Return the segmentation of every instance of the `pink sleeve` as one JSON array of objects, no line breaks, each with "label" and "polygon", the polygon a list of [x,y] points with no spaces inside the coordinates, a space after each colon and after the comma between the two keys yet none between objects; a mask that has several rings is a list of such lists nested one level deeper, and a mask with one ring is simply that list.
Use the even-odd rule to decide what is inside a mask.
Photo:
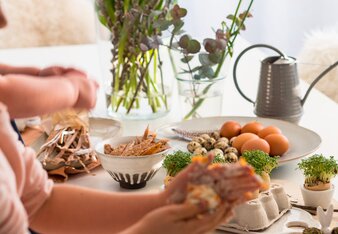
[{"label": "pink sleeve", "polygon": [[47,174],[43,169],[40,163],[35,157],[35,153],[31,148],[26,148],[18,141],[17,136],[10,125],[10,121],[8,113],[5,106],[0,101],[0,233],[12,233],[19,234],[28,232],[29,220],[33,217],[36,212],[44,203],[51,192],[53,183],[47,178]]},{"label": "pink sleeve", "polygon": [[37,210],[42,206],[49,196],[52,190],[53,185],[52,181],[48,179],[47,173],[45,171],[42,167],[41,163],[37,160],[35,156],[35,152],[30,148],[25,148],[23,157],[25,161],[26,168],[25,177],[26,177],[21,198],[21,202],[22,201],[28,215],[29,221],[33,217]]},{"label": "pink sleeve", "polygon": [[19,197],[17,192],[15,175],[9,163],[1,150],[0,151],[0,233],[15,233],[19,234],[23,233],[27,233],[28,229],[28,224],[27,215],[23,205]]}]

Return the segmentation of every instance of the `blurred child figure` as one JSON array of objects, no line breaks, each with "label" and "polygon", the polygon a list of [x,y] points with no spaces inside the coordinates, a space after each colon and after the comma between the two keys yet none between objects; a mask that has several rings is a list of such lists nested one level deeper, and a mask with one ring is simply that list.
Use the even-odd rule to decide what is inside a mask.
[{"label": "blurred child figure", "polygon": [[[97,83],[91,80],[81,71],[72,68],[52,67],[40,70],[36,68],[27,67],[23,68],[0,65],[0,212],[0,233],[15,234],[27,233],[29,227],[40,233],[136,233],[140,234],[159,233],[165,234],[174,233],[204,233],[214,229],[222,222],[230,217],[234,204],[223,203],[213,214],[205,213],[202,219],[196,218],[203,211],[195,205],[183,204],[168,204],[169,198],[177,191],[186,191],[189,172],[195,168],[193,164],[180,173],[164,192],[149,194],[126,194],[105,192],[63,184],[55,185],[48,178],[39,161],[35,159],[35,152],[18,141],[17,135],[10,126],[10,118],[16,118],[27,117],[55,112],[67,108],[91,109],[95,106]],[[244,201],[244,195],[246,191],[255,191],[259,186],[258,181],[250,175],[248,168],[243,167],[235,178],[224,179],[232,184],[230,192],[240,201]],[[6,21],[0,7],[0,23],[2,27],[6,25]]]}]

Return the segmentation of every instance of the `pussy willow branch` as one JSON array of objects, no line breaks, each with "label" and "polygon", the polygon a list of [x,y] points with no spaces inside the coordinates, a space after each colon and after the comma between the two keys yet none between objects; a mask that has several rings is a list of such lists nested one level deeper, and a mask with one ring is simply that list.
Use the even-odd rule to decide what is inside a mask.
[{"label": "pussy willow branch", "polygon": [[127,111],[127,114],[131,111],[133,104],[134,103],[139,92],[142,85],[143,81],[148,69],[149,65],[151,62],[154,55],[154,50],[151,54],[151,56],[147,64],[146,65],[146,66],[142,73],[138,84],[135,92],[131,102]]}]

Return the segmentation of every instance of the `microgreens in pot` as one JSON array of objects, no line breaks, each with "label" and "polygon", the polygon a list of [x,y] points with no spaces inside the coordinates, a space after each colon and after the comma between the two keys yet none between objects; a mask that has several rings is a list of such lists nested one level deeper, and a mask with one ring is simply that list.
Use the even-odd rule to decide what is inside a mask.
[{"label": "microgreens in pot", "polygon": [[337,160],[335,160],[333,156],[328,157],[328,158],[323,156],[322,154],[316,154],[306,159],[302,159],[300,163],[298,163],[298,168],[303,171],[305,178],[304,187],[309,188],[325,184],[330,184],[331,180],[332,179],[337,175],[338,171],[338,165]]},{"label": "microgreens in pot", "polygon": [[269,175],[273,169],[277,167],[278,165],[277,157],[271,157],[266,153],[262,151],[258,150],[253,150],[251,151],[246,151],[242,154],[241,158],[242,156],[247,162],[249,164],[254,168],[256,174],[260,175],[263,180],[267,185],[268,188],[270,185],[270,177]]}]

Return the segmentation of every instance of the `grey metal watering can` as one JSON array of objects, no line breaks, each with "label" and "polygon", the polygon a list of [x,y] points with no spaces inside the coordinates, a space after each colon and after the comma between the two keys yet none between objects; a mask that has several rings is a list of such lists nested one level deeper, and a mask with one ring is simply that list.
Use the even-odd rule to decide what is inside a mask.
[{"label": "grey metal watering can", "polygon": [[[237,89],[243,98],[254,104],[254,113],[258,116],[262,117],[282,119],[291,122],[298,123],[303,113],[303,106],[310,92],[317,82],[336,66],[338,65],[338,61],[327,68],[311,83],[303,98],[301,98],[297,68],[297,63],[296,59],[285,55],[284,53],[272,46],[263,44],[257,44],[249,47],[242,51],[238,56],[234,64],[233,75],[234,82]],[[237,69],[238,63],[243,55],[248,51],[258,47],[262,47],[272,49],[280,55],[268,57],[261,61],[260,77],[256,101],[254,102],[243,93],[238,84],[237,77]]]}]

